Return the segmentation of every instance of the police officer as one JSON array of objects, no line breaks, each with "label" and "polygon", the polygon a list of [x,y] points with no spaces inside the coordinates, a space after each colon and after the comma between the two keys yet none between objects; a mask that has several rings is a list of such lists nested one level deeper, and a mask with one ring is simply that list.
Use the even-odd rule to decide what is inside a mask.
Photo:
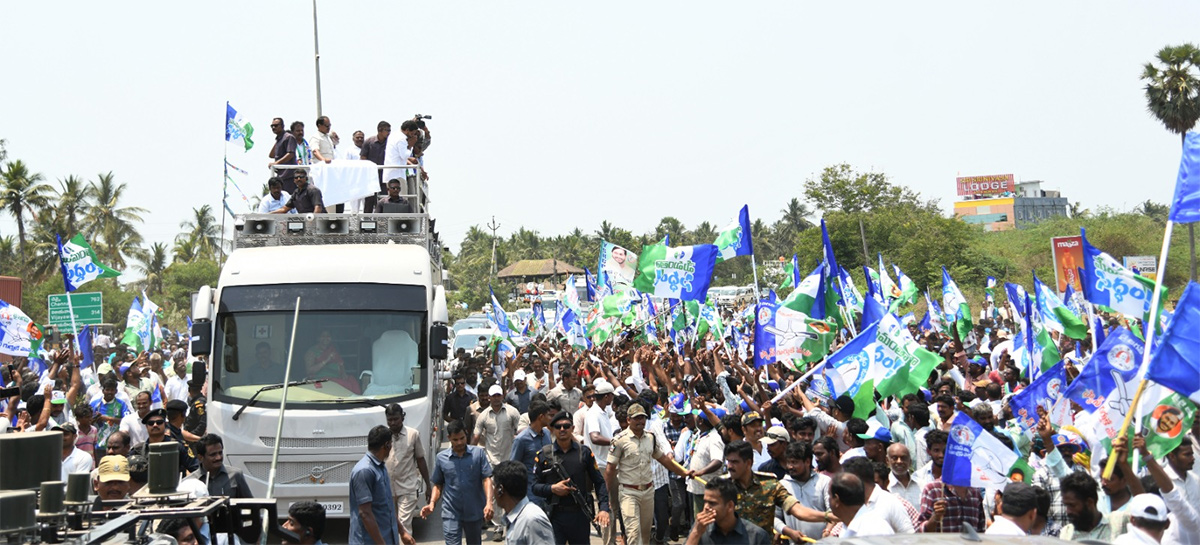
[{"label": "police officer", "polygon": [[645,430],[647,415],[645,408],[640,403],[631,403],[627,410],[628,428],[614,436],[606,469],[606,481],[611,490],[615,487],[619,492],[619,512],[625,527],[627,545],[647,543],[651,537],[650,533],[654,511],[654,488],[651,464],[656,460],[673,473],[686,477],[692,477],[693,473],[680,466],[669,453],[664,452],[652,433]]},{"label": "police officer", "polygon": [[725,446],[724,453],[730,478],[736,486],[739,492],[737,507],[738,514],[746,521],[762,528],[773,534],[776,507],[804,522],[840,522],[830,511],[821,512],[801,505],[786,487],[781,484],[772,473],[757,472],[752,470],[754,451],[750,443],[744,440],[737,440]]},{"label": "police officer", "polygon": [[145,442],[135,446],[130,450],[130,456],[138,455],[149,459],[149,449],[148,445],[153,443],[168,442],[178,445],[179,451],[179,468],[181,475],[186,475],[200,467],[199,462],[188,445],[172,438],[167,431],[167,413],[165,409],[155,409],[148,412],[142,419],[142,423],[147,427],[149,439]]},{"label": "police officer", "polygon": [[[564,410],[557,413],[551,420],[550,427],[555,443],[544,446],[535,457],[533,493],[548,499],[548,515],[554,530],[554,536],[556,544],[587,545],[590,541],[589,530],[593,521],[603,528],[607,527],[610,521],[609,498],[605,482],[590,448],[575,440],[572,414]],[[592,511],[593,492],[599,503],[599,510],[591,522],[585,514],[585,507],[579,505],[572,490],[580,492],[587,503],[587,511]],[[568,475],[569,479],[562,479],[555,463]]]}]

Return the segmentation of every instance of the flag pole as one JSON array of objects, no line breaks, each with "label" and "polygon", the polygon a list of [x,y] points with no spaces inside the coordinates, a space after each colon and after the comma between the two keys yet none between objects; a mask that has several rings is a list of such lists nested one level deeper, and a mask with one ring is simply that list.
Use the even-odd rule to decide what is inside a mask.
[{"label": "flag pole", "polygon": [[[72,335],[78,335],[78,329],[76,324],[71,300],[72,290],[66,275],[67,273],[64,258],[62,254],[63,249],[61,240],[61,236],[56,234],[58,246],[58,255],[63,276],[64,284],[64,289],[67,301],[69,314],[71,322],[72,330]],[[78,343],[73,343],[73,352],[79,350]],[[49,310],[47,316],[49,319]]]},{"label": "flag pole", "polygon": [[[228,126],[229,120],[228,116],[229,104],[227,100],[226,117],[225,121],[227,134],[223,151],[223,161],[224,165],[223,169],[224,177],[222,185],[222,205],[226,212],[230,210],[227,204],[227,187],[229,178],[228,169]],[[219,267],[223,266],[224,254],[225,220],[226,213],[221,213],[221,240],[218,254],[219,262]]]},{"label": "flag pole", "polygon": [[756,261],[756,256],[753,254],[751,254],[752,269],[754,278],[754,285],[756,305],[760,300],[761,302],[761,297],[757,272]]},{"label": "flag pole", "polygon": [[[1160,253],[1158,273],[1156,277],[1149,315],[1144,320],[1146,327],[1144,335],[1145,341],[1142,362],[1137,374],[1139,384],[1125,418],[1118,436],[1125,437],[1135,413],[1139,413],[1135,424],[1135,430],[1140,432],[1142,419],[1140,407],[1140,400],[1147,383],[1146,375],[1151,356],[1151,349],[1157,322],[1158,311],[1161,304],[1161,289],[1164,281],[1170,240],[1172,235],[1174,222],[1167,220]],[[1102,474],[1103,478],[1110,478],[1116,463],[1116,456],[1110,456]],[[1136,452],[1134,470],[1136,471]]]}]

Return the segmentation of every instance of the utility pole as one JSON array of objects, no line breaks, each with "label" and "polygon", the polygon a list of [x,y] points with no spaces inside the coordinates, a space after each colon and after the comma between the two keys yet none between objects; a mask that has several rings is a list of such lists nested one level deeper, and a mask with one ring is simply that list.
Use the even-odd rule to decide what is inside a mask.
[{"label": "utility pole", "polygon": [[317,114],[318,117],[322,116],[322,103],[319,56],[317,9],[316,0],[313,0],[314,39],[314,58],[315,64],[316,86]]},{"label": "utility pole", "polygon": [[860,236],[862,240],[864,253],[864,257],[865,263],[869,264],[871,262],[870,259],[867,244],[865,237],[865,230],[861,216],[858,221],[860,229]]},{"label": "utility pole", "polygon": [[496,233],[500,226],[500,224],[496,223],[494,215],[487,226],[492,232],[493,243],[492,246],[491,269],[491,276],[494,280],[496,273],[496,252],[497,242]]}]

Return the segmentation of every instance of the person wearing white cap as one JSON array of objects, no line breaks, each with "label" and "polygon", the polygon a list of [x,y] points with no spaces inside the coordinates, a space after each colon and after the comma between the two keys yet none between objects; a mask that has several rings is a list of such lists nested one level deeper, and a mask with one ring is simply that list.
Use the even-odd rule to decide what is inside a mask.
[{"label": "person wearing white cap", "polygon": [[[488,390],[488,406],[479,413],[475,425],[474,434],[476,445],[484,447],[489,462],[493,467],[501,462],[509,459],[521,415],[513,406],[504,402],[504,393],[500,384],[492,384]],[[495,509],[492,519],[498,528],[503,528],[503,517],[500,509]],[[518,383],[524,383],[523,377]],[[498,530],[497,536],[503,532]]]},{"label": "person wearing white cap", "polygon": [[504,400],[506,402],[517,408],[518,412],[522,414],[528,411],[528,407],[532,398],[533,390],[529,388],[526,372],[522,369],[518,369],[513,373],[512,380],[513,389],[510,390]]},{"label": "person wearing white cap", "polygon": [[[1148,472],[1158,487],[1164,503],[1169,509],[1171,525],[1161,538],[1161,543],[1178,544],[1200,543],[1200,507],[1189,502],[1182,488],[1178,487],[1172,477],[1158,461],[1152,456],[1147,448],[1143,437],[1134,436],[1133,447],[1138,450]],[[1114,455],[1125,459],[1129,454],[1128,443],[1124,437],[1118,437],[1113,441]],[[1142,495],[1138,495],[1126,506],[1126,512],[1133,514],[1133,501]]]},{"label": "person wearing white cap", "polygon": [[1163,542],[1164,536],[1170,525],[1167,507],[1162,498],[1153,494],[1144,493],[1136,496],[1131,500],[1127,510],[1130,516],[1130,526],[1127,533],[1118,537],[1113,541],[1114,545],[1158,544]]},{"label": "person wearing white cap", "polygon": [[[610,407],[614,397],[614,389],[611,383],[599,378],[594,384],[594,403],[587,411],[584,427],[584,444],[594,453],[598,468],[602,473],[605,471],[613,437],[613,431],[617,426],[615,415]],[[612,517],[608,526],[602,528],[602,543],[609,545],[615,542],[615,533],[616,517]]]}]

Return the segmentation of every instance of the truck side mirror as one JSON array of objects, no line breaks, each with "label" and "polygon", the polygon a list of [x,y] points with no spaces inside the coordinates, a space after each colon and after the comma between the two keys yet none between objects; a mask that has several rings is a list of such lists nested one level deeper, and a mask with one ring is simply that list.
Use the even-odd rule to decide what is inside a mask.
[{"label": "truck side mirror", "polygon": [[431,359],[438,360],[444,360],[448,359],[449,351],[449,331],[447,326],[443,324],[438,324],[431,327],[430,336],[429,352]]},{"label": "truck side mirror", "polygon": [[206,356],[210,355],[212,346],[213,324],[208,318],[201,318],[193,322],[191,329],[191,353],[195,356]]}]

